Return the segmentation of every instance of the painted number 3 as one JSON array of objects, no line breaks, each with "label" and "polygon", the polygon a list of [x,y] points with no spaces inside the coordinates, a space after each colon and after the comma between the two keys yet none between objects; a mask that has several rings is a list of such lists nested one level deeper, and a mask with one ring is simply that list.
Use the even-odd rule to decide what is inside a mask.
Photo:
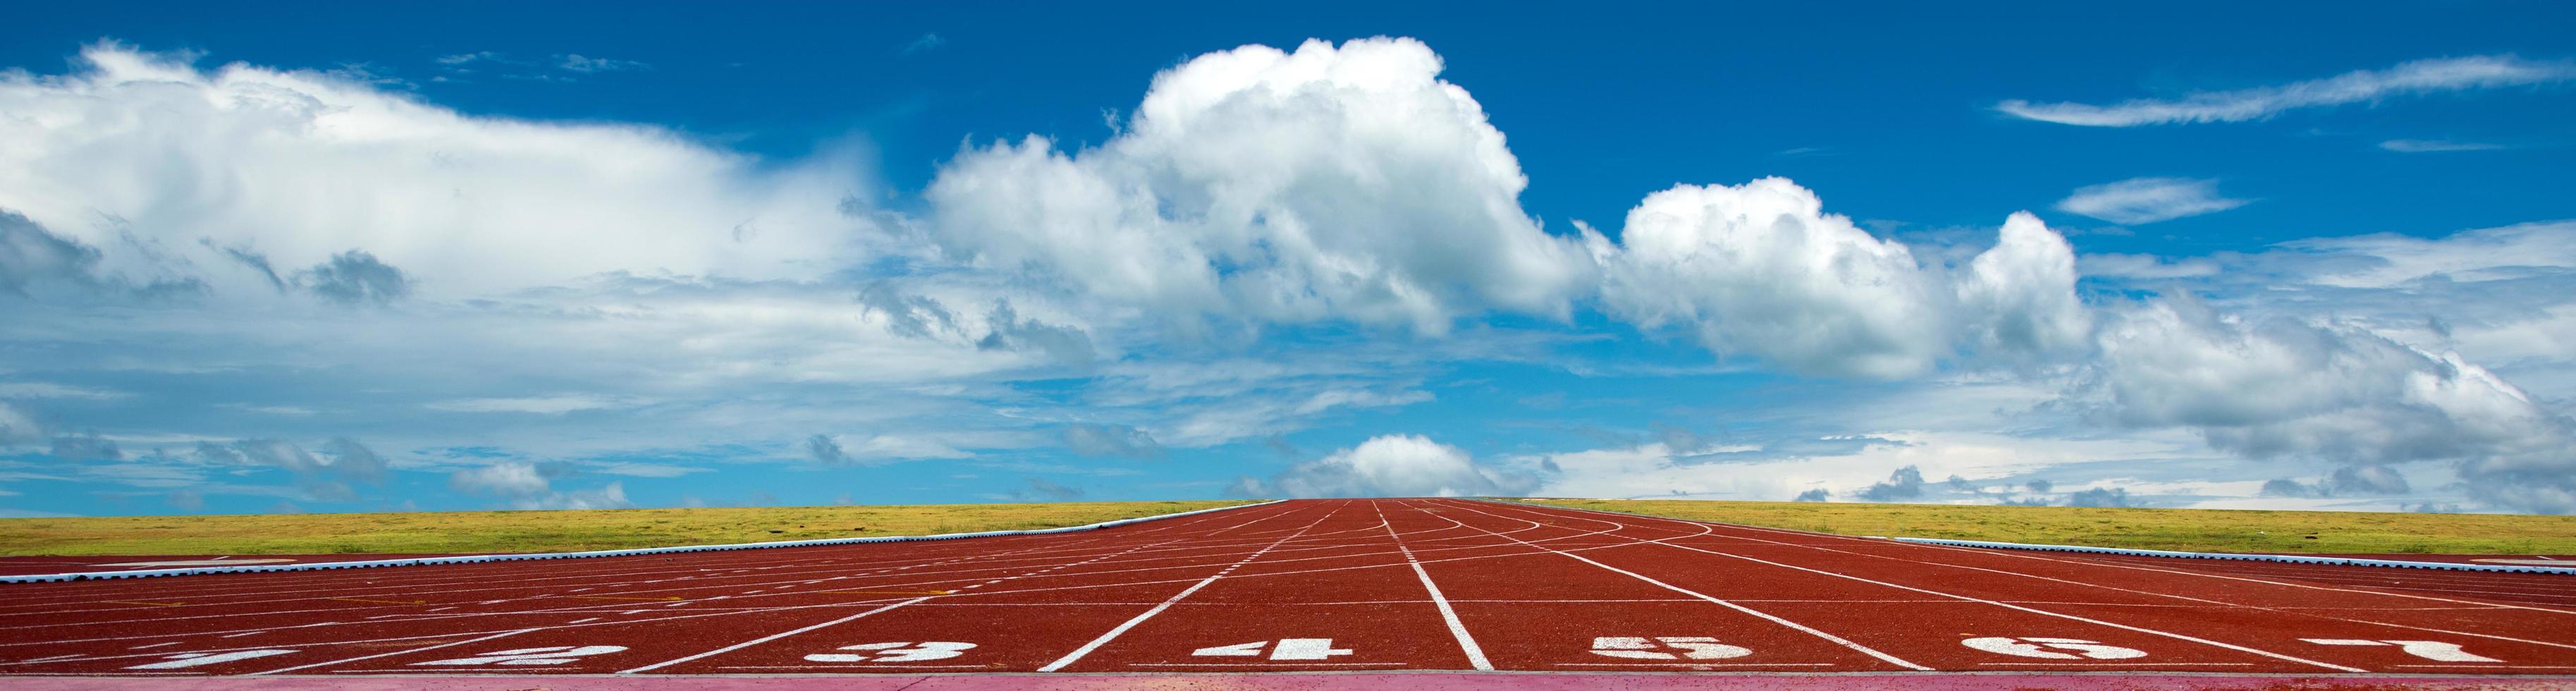
[{"label": "painted number 3", "polygon": [[909,642],[883,642],[846,646],[836,649],[844,651],[862,651],[855,653],[824,653],[805,655],[807,661],[840,663],[871,662],[889,663],[925,661],[959,657],[965,650],[976,648],[977,644],[957,642],[929,641],[917,643]]},{"label": "painted number 3", "polygon": [[2145,657],[2148,653],[2129,648],[2101,644],[2094,641],[2079,639],[2040,637],[1982,637],[1965,639],[1961,643],[1970,648],[1990,652],[2032,658],[2069,660],[2082,659],[2111,660]]},{"label": "painted number 3", "polygon": [[1750,655],[1752,651],[1743,647],[1718,643],[1717,639],[1708,637],[1599,637],[1594,639],[1592,653],[1603,656],[1630,659],[1667,660],[1684,659],[1698,660],[1734,658]]}]

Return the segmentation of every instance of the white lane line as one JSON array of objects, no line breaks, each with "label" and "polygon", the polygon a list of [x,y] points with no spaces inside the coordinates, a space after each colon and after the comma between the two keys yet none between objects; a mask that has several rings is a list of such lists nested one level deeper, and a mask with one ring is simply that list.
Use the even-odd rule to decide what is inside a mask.
[{"label": "white lane line", "polygon": [[1469,525],[1473,529],[1504,537],[1538,549],[1562,555],[1666,589],[1773,622],[1902,667],[1918,671],[1932,671],[1932,669],[1838,636],[1726,600],[1669,584],[1647,576],[1608,565],[1577,554],[1533,544],[1521,539]]},{"label": "white lane line", "polygon": [[1493,666],[1478,643],[1466,629],[1448,600],[1410,549],[1385,519],[1382,508],[1372,501],[1371,506],[1380,513],[1383,526],[1427,591],[1431,599],[1436,605],[1447,627],[1474,668],[1483,671],[1493,671]]},{"label": "white lane line", "polygon": [[1054,672],[1070,665],[1138,625],[1168,609],[1183,599],[1222,578],[1232,571],[1304,533],[1340,511],[1338,507],[1313,523],[1254,552],[1200,581],[1143,613],[1130,619],[1068,654],[1038,669],[1039,672]]},{"label": "white lane line", "polygon": [[139,650],[176,645],[180,643],[179,641],[172,641],[168,642],[158,643],[133,647],[129,650]]},{"label": "white lane line", "polygon": [[620,671],[616,674],[635,674],[745,648],[795,635],[844,623],[926,600],[935,596],[925,596],[884,606],[857,614],[748,641],[684,657]]},{"label": "white lane line", "polygon": [[440,644],[310,664],[251,673],[243,676],[260,676],[341,664],[358,661],[406,654],[492,640],[537,630],[538,629],[520,629],[476,638]]},{"label": "white lane line", "polygon": [[[680,658],[620,671],[617,674],[634,674],[737,650],[795,635],[852,621],[872,615],[932,599],[936,595],[918,597],[874,609],[847,617],[760,638]],[[1169,543],[1169,541],[1157,543],[1144,543],[1120,552],[1098,556],[1081,563],[1086,564]]]},{"label": "white lane line", "polygon": [[[1668,547],[1732,558],[1910,591],[1980,603],[2036,614],[2094,624],[2219,647],[2281,660],[2348,672],[2362,673],[2368,670],[2311,660],[2182,634],[2128,625],[1967,596],[1902,585],[1851,575],[1770,561],[1762,559],[1670,543],[1658,543]],[[1669,519],[1659,519],[1675,522],[1688,522]]]},{"label": "white lane line", "polygon": [[1834,663],[1691,663],[1672,662],[1668,663],[1551,663],[1555,666],[1566,667],[1676,667],[1698,669],[1704,669],[1720,667],[1826,667],[1835,666]]}]

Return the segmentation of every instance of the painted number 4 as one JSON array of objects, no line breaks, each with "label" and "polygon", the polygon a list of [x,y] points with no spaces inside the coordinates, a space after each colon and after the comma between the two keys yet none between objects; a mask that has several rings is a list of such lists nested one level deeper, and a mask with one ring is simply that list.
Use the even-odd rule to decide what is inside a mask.
[{"label": "painted number 4", "polygon": [[483,653],[474,657],[450,659],[416,663],[412,666],[466,666],[499,665],[519,666],[560,665],[577,661],[584,657],[626,651],[626,646],[555,646],[515,649]]},{"label": "painted number 4", "polygon": [[1592,654],[1617,658],[1656,660],[1669,660],[1684,659],[1699,660],[1736,658],[1750,655],[1752,651],[1743,647],[1718,643],[1717,639],[1708,637],[1599,637],[1594,639]]},{"label": "painted number 4", "polygon": [[[1295,639],[1280,639],[1270,650],[1269,660],[1324,660],[1330,657],[1351,655],[1353,650],[1332,648],[1332,639],[1299,638]],[[1264,648],[1272,645],[1270,641],[1258,641],[1249,643],[1196,649],[1192,656],[1259,656]]]},{"label": "painted number 4", "polygon": [[856,653],[826,653],[805,655],[804,660],[816,662],[847,663],[863,662],[892,663],[938,660],[961,656],[963,651],[977,647],[974,643],[931,641],[918,643],[908,642],[883,642],[846,646],[836,649],[844,651],[861,651]]}]

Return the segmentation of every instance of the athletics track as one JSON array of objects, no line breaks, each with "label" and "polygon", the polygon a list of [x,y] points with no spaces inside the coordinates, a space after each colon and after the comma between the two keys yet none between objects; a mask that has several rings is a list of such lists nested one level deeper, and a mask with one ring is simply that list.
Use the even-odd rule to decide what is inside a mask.
[{"label": "athletics track", "polygon": [[[89,688],[102,677],[294,676],[357,684],[364,675],[576,676],[555,688],[645,688],[645,675],[874,674],[941,680],[920,689],[1042,685],[1030,676],[942,677],[942,673],[1104,673],[1524,671],[1560,673],[1405,676],[1410,687],[1588,688],[1575,674],[1620,673],[1634,689],[1705,677],[1640,676],[1640,672],[1778,673],[1735,688],[1865,684],[1931,690],[1990,676],[1909,677],[1921,671],[2040,674],[2109,688],[2125,678],[2068,673],[2299,675],[2362,689],[2386,684],[2564,686],[2576,668],[2576,576],[2209,561],[1975,549],[1461,499],[1295,500],[1078,533],[584,559],[0,585],[0,688]],[[2212,687],[2257,688],[2266,677],[2176,677]],[[1293,675],[1235,685],[1277,689]],[[1806,677],[1813,673],[1894,673],[1901,676]],[[196,678],[186,688],[234,688]],[[1121,684],[1141,677],[1086,677]]]}]

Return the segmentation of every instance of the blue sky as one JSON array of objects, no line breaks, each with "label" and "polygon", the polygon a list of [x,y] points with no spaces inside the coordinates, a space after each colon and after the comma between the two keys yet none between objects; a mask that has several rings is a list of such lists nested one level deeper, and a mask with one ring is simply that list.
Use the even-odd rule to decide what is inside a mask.
[{"label": "blue sky", "polygon": [[47,6],[1,27],[0,323],[0,513],[16,516],[1288,496],[1500,494],[2566,513],[2576,509],[2576,196],[2576,47],[2565,6],[2537,3],[2242,8],[1605,7],[1498,14],[1376,3],[1257,9],[971,6],[722,10],[677,6],[459,4],[421,10],[319,5],[251,14],[221,7]]}]

